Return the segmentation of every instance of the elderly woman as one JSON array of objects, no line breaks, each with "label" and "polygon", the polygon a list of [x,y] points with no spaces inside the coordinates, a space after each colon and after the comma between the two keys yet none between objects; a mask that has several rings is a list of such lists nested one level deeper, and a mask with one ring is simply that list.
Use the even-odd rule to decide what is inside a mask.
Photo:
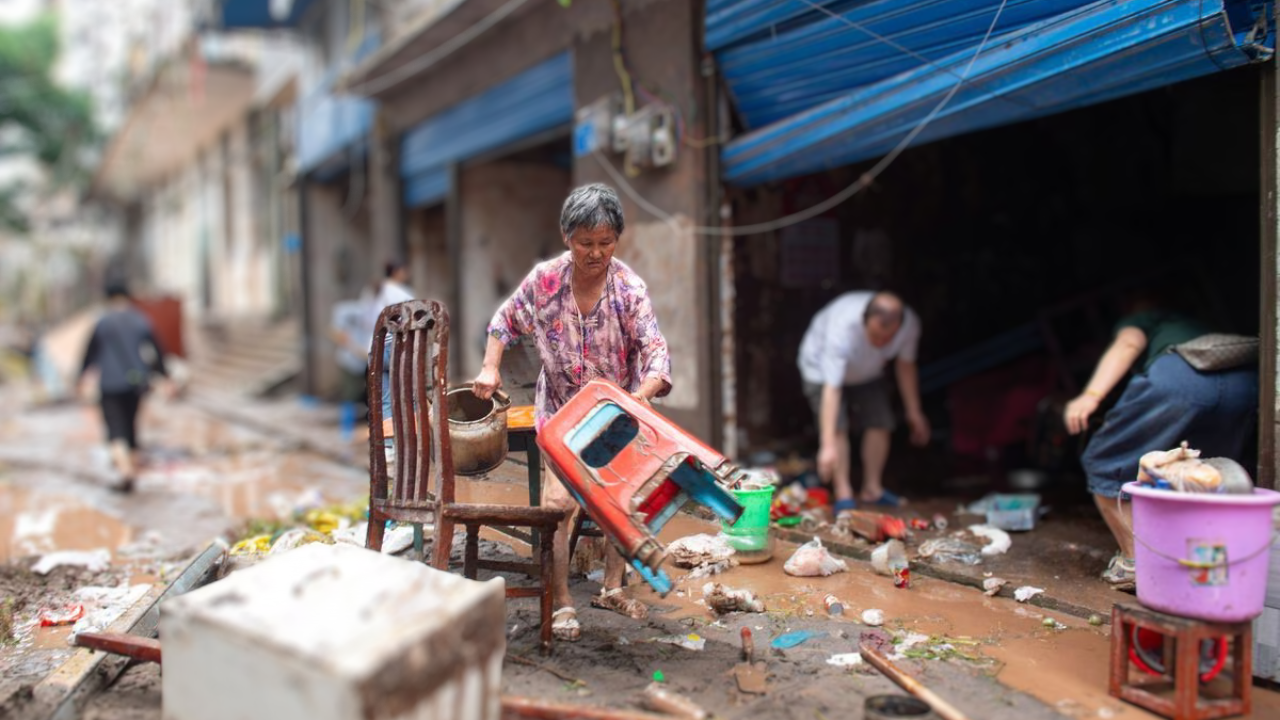
[{"label": "elderly woman", "polygon": [[1070,434],[1084,433],[1100,404],[1132,369],[1136,373],[1087,445],[1081,460],[1094,501],[1120,548],[1101,577],[1117,589],[1131,591],[1135,586],[1134,546],[1129,506],[1117,507],[1122,485],[1137,478],[1140,457],[1146,452],[1176,447],[1184,440],[1203,451],[1205,457],[1229,457],[1248,467],[1253,465],[1244,456],[1256,420],[1258,391],[1257,367],[1248,366],[1213,372],[1201,372],[1193,368],[1172,348],[1206,334],[1210,330],[1193,319],[1168,310],[1154,293],[1143,293],[1127,299],[1127,315],[1118,323],[1114,340],[1100,360],[1084,392],[1067,405],[1064,419]]},{"label": "elderly woman", "polygon": [[[475,394],[487,400],[502,384],[499,368],[504,350],[525,335],[533,334],[543,367],[536,388],[535,421],[538,428],[592,379],[603,378],[629,390],[641,403],[668,394],[671,388],[669,350],[659,328],[643,279],[613,255],[625,225],[620,200],[612,188],[598,183],[576,188],[564,202],[559,226],[568,251],[558,258],[538,264],[492,318],[482,370],[474,381]],[[579,638],[580,630],[568,584],[569,545],[572,511],[555,537],[553,591],[555,606],[553,632],[558,639],[572,641]],[[623,559],[612,547],[608,549],[603,589],[591,604],[639,619],[647,618],[647,609],[640,601],[622,595]],[[578,507],[562,482],[548,482],[544,485],[542,504],[572,510]]]}]

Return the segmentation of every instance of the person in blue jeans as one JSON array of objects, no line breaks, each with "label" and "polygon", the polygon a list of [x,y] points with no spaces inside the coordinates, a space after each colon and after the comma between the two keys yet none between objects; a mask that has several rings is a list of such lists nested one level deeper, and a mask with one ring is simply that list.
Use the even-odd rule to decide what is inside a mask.
[{"label": "person in blue jeans", "polygon": [[1209,333],[1208,328],[1183,315],[1156,307],[1153,301],[1144,297],[1133,302],[1132,312],[1118,323],[1115,338],[1101,359],[1084,391],[1067,405],[1064,419],[1071,435],[1086,432],[1090,418],[1103,400],[1134,367],[1138,370],[1087,445],[1081,459],[1091,493],[1119,548],[1101,577],[1119,590],[1134,589],[1134,541],[1131,531],[1131,509],[1127,502],[1117,503],[1122,485],[1137,478],[1139,458],[1148,451],[1172,449],[1185,441],[1208,457],[1228,457],[1249,468],[1255,464],[1244,457],[1256,425],[1259,389],[1256,366],[1215,372],[1198,372],[1173,350],[1175,346]]}]

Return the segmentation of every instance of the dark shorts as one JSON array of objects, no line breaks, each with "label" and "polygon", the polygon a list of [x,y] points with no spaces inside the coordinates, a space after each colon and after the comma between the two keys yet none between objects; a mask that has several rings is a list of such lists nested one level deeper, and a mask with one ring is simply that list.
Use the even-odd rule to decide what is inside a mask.
[{"label": "dark shorts", "polygon": [[[893,430],[895,426],[895,416],[893,410],[887,381],[882,377],[864,384],[843,386],[841,396],[841,405],[837,418],[837,431],[847,431],[852,423],[854,430],[876,429]],[[805,381],[804,392],[816,417],[820,422],[821,403],[823,386]]]},{"label": "dark shorts", "polygon": [[355,373],[341,367],[341,378],[339,388],[339,398],[341,402],[363,403],[367,398],[367,372]]},{"label": "dark shorts", "polygon": [[136,449],[138,446],[136,428],[136,420],[142,396],[136,392],[125,392],[121,393],[102,393],[100,403],[107,430],[108,442],[124,440],[130,448]]},{"label": "dark shorts", "polygon": [[1159,358],[1145,374],[1134,377],[1113,409],[1108,413],[1102,426],[1090,440],[1081,460],[1092,493],[1109,498],[1118,497],[1122,484],[1136,480],[1139,458],[1149,451],[1173,449],[1185,440],[1192,448],[1201,450],[1204,457],[1229,457],[1250,469],[1254,463],[1242,457],[1256,428],[1259,389],[1257,370],[1252,368],[1210,373],[1198,373],[1178,355],[1171,353]]}]

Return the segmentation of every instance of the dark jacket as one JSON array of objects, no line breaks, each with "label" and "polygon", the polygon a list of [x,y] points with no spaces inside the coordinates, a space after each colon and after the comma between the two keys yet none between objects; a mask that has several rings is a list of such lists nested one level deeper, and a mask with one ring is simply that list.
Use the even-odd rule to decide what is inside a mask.
[{"label": "dark jacket", "polygon": [[[100,374],[100,389],[102,393],[146,392],[148,385],[151,371],[167,375],[163,361],[163,352],[155,338],[150,322],[137,310],[129,308],[122,310],[109,310],[97,323],[85,353],[81,375],[91,366],[96,366]],[[144,359],[143,348],[149,345],[153,358],[151,363]]]}]

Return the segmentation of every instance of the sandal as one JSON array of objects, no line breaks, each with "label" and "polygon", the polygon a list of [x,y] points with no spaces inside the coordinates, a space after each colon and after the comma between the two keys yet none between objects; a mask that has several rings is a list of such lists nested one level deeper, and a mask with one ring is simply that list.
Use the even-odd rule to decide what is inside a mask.
[{"label": "sandal", "polygon": [[1108,566],[1101,576],[1103,580],[1109,583],[1114,589],[1132,593],[1136,588],[1136,576],[1134,559],[1125,557],[1118,552],[1111,560]]},{"label": "sandal", "polygon": [[648,616],[648,607],[638,600],[622,595],[622,587],[609,590],[602,589],[601,594],[592,598],[591,606],[613,611],[635,620],[645,620]]},{"label": "sandal", "polygon": [[552,632],[554,639],[566,642],[574,642],[580,639],[581,633],[581,628],[576,616],[576,609],[567,605],[552,613]]},{"label": "sandal", "polygon": [[872,500],[863,499],[862,502],[866,504],[887,507],[903,507],[907,505],[907,501],[903,498],[892,492],[887,490],[883,490],[879,498]]}]

